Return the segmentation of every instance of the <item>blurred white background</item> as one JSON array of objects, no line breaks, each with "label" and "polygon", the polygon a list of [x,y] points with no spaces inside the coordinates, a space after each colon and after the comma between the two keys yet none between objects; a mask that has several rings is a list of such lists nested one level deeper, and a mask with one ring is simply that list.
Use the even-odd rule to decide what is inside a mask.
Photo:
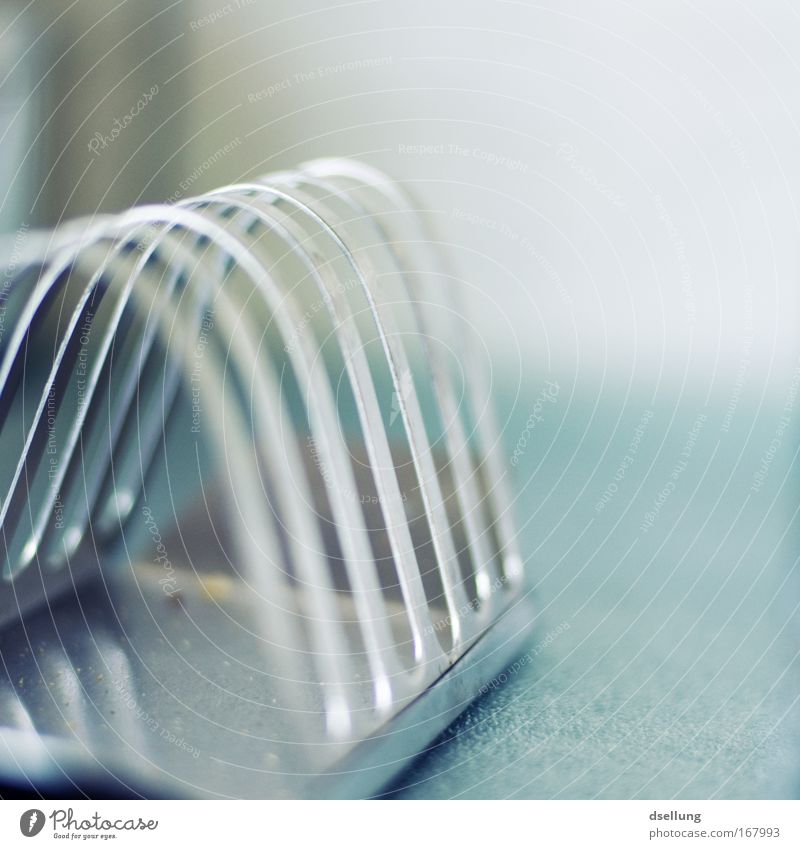
[{"label": "blurred white background", "polygon": [[[30,50],[5,87],[8,102],[24,84],[33,90],[27,113],[11,121],[18,135],[42,131],[9,197],[22,204],[37,199],[32,219],[51,223],[62,216],[184,194],[325,155],[361,156],[405,182],[430,211],[443,240],[452,244],[461,273],[486,292],[478,311],[510,368],[604,375],[624,385],[633,377],[680,386],[687,379],[705,390],[718,381],[732,393],[737,384],[782,379],[795,363],[798,263],[798,105],[800,13],[788,2],[519,2],[508,0],[316,2],[189,0],[172,4],[81,1],[68,4],[33,1],[1,37],[10,51]],[[107,133],[155,83],[159,95],[98,157],[86,147],[95,132]],[[234,140],[234,153],[217,154]]]}]

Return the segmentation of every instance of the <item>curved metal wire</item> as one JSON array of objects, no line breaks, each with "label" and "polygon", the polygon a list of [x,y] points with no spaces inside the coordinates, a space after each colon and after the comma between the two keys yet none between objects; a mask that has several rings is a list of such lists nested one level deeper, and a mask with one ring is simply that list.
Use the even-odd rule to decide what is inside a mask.
[{"label": "curved metal wire", "polygon": [[385,177],[357,163],[329,159],[252,183],[231,186],[170,206],[151,206],[66,226],[47,236],[36,236],[9,274],[8,296],[14,303],[13,329],[0,342],[0,445],[13,462],[0,464],[0,522],[4,555],[0,592],[0,620],[53,597],[94,558],[108,572],[139,557],[132,520],[137,505],[174,533],[189,570],[198,514],[221,565],[255,607],[266,667],[280,684],[294,741],[343,741],[361,738],[438,679],[515,599],[521,573],[505,475],[496,454],[498,437],[487,411],[487,384],[470,351],[463,351],[468,384],[460,393],[442,345],[462,351],[454,327],[431,314],[422,279],[439,262],[408,201]]}]

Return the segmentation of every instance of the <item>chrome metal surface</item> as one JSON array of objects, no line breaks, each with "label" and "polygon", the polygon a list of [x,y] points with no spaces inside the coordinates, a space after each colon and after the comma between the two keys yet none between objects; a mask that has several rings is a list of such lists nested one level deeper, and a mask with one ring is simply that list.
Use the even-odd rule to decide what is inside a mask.
[{"label": "chrome metal surface", "polygon": [[457,304],[457,293],[407,199],[383,176],[356,163],[331,159],[168,206],[143,207],[118,216],[84,221],[34,239],[11,279],[12,334],[0,341],[0,437],[8,463],[0,472],[5,559],[0,587],[0,618],[7,623],[0,645],[8,680],[2,694],[10,765],[22,732],[58,740],[69,767],[91,780],[90,760],[120,780],[179,795],[360,795],[374,792],[474,697],[486,676],[498,671],[531,619],[515,537],[478,339]]}]

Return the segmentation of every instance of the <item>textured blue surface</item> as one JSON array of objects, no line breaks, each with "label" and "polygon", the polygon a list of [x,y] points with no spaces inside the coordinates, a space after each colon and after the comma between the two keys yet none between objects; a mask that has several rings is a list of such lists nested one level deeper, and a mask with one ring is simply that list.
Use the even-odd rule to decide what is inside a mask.
[{"label": "textured blue surface", "polygon": [[[792,419],[762,481],[757,476],[782,414],[789,386],[777,385],[761,406],[741,402],[727,430],[723,428],[728,398],[649,399],[643,392],[615,405],[606,394],[596,407],[567,402],[566,391],[536,428],[518,468],[518,515],[540,612],[535,635],[523,666],[471,707],[399,780],[393,794],[399,797],[642,798],[795,797],[800,787],[798,776],[798,544],[797,415]],[[613,497],[598,511],[595,506],[618,470],[645,409],[653,413]],[[511,447],[527,418],[524,401],[505,427]],[[646,532],[644,517],[669,481],[673,483]],[[707,417],[693,440],[688,436],[701,415]],[[689,442],[693,442],[684,468],[677,465]]]}]

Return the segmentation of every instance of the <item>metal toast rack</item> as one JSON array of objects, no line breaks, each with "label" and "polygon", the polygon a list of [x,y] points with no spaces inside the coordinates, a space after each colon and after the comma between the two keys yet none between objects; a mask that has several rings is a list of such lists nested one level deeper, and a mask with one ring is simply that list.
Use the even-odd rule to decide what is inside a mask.
[{"label": "metal toast rack", "polygon": [[3,539],[0,615],[0,782],[24,793],[201,797],[376,796],[509,663],[533,621],[512,521],[509,484],[489,401],[489,373],[479,338],[457,305],[457,288],[409,200],[383,175],[355,161],[324,160],[184,201],[71,223],[47,234],[21,233],[7,249],[0,304],[0,523]]}]

